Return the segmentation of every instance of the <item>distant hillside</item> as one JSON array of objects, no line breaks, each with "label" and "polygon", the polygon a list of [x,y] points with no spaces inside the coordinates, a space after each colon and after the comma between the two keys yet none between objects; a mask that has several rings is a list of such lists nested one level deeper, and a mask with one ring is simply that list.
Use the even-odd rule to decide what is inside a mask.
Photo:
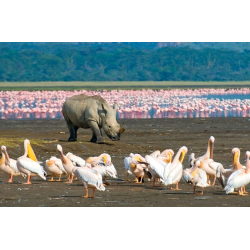
[{"label": "distant hillside", "polygon": [[67,43],[64,42],[60,43],[52,43],[38,42],[40,43],[28,42],[24,43],[24,42],[9,43],[3,42],[5,43],[0,43],[0,47],[4,47],[12,49],[16,51],[20,51],[31,50],[41,51],[49,53],[56,53],[61,50],[73,50],[80,51],[86,49],[104,48],[108,50],[113,50],[127,48],[134,48],[140,50],[153,50],[165,47],[188,47],[194,49],[202,49],[206,48],[221,49],[225,49],[243,52],[245,49],[250,50],[250,43],[236,42],[221,42],[223,43],[215,42],[190,42],[192,43],[184,42],[136,42],[127,43],[129,42],[119,43],[116,42],[112,43],[107,43],[97,42],[89,43],[79,42],[71,43],[73,42]]},{"label": "distant hillside", "polygon": [[0,81],[67,81],[241,81],[250,80],[250,50],[249,43],[164,43],[159,43],[0,43]]}]

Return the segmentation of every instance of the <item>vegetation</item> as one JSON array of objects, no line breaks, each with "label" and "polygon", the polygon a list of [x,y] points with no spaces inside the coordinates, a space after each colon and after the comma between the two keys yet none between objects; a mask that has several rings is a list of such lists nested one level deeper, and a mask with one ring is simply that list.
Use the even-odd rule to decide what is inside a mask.
[{"label": "vegetation", "polygon": [[176,43],[171,46],[162,47],[157,43],[123,43],[121,44],[107,43],[20,43],[0,43],[0,82],[55,81],[165,81],[246,81],[250,79],[250,50],[242,48],[250,48],[248,43],[226,43],[229,44],[237,44],[230,46],[236,50],[229,50],[222,46],[224,43],[216,43],[209,43],[210,46],[199,43],[184,43],[180,45]]},{"label": "vegetation", "polygon": [[183,88],[181,89],[190,88],[194,89],[197,88],[233,88],[250,87],[250,81],[234,82],[236,81],[216,82],[203,82],[199,81],[195,82],[187,81],[177,81],[179,82],[171,81],[159,81],[161,82],[153,81],[135,81],[129,82],[125,81],[119,82],[107,82],[102,82],[7,82],[0,82],[0,90],[26,90],[30,91],[41,90],[78,90],[82,89],[91,90],[99,90],[126,89],[153,89],[157,90],[162,89]]}]

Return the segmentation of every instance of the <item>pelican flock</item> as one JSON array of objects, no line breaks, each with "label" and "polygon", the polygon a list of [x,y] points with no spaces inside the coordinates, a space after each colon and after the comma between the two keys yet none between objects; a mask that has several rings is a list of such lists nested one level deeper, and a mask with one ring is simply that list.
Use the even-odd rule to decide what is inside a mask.
[{"label": "pelican flock", "polygon": [[[185,156],[188,152],[187,146],[181,146],[175,155],[173,149],[166,149],[161,152],[157,150],[148,154],[144,157],[137,152],[131,153],[124,157],[124,165],[127,178],[125,181],[129,181],[129,175],[133,175],[135,183],[139,185],[146,181],[152,181],[152,187],[163,186],[168,187],[172,190],[180,190],[178,184],[182,180],[189,185],[193,185],[193,194],[196,194],[196,187],[201,187],[201,196],[204,192],[204,188],[211,188],[217,179],[226,194],[236,193],[242,196],[247,194],[244,187],[250,183],[250,151],[245,152],[246,162],[246,167],[240,163],[240,149],[235,147],[231,150],[232,158],[232,167],[226,168],[221,163],[214,161],[214,153],[213,153],[215,138],[211,135],[208,140],[207,148],[205,154],[195,158],[195,152],[189,155],[187,167],[185,168],[184,160]],[[29,140],[25,138],[24,143],[24,154],[15,160],[9,157],[6,146],[1,146],[0,170],[9,176],[8,184],[13,182],[13,176],[21,176],[28,179],[24,184],[31,184],[31,177],[38,176],[44,180],[51,181],[55,181],[54,177],[58,176],[57,181],[61,181],[61,175],[68,175],[68,180],[66,183],[72,184],[73,178],[82,183],[85,189],[85,193],[84,198],[95,197],[95,191],[105,191],[105,185],[111,185],[105,178],[118,178],[117,172],[110,155],[106,153],[96,156],[91,156],[85,159],[79,156],[69,152],[64,155],[62,146],[58,144],[55,149],[59,157],[53,156],[46,160],[43,168],[42,162],[38,161]],[[89,189],[93,190],[92,196],[89,195]],[[51,179],[47,180],[47,175],[51,175]]]}]

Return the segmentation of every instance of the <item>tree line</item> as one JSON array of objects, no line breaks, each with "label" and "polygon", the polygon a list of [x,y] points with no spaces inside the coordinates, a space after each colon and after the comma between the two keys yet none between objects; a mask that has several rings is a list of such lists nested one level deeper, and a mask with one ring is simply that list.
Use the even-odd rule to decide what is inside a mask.
[{"label": "tree line", "polygon": [[250,50],[246,49],[242,51],[236,50],[206,48],[198,49],[182,46],[178,47],[170,46],[153,49],[149,49],[146,47],[132,46],[120,44],[105,46],[98,44],[86,46],[75,45],[56,47],[49,50],[43,49],[39,50],[37,46],[34,46],[29,49],[17,49],[18,44],[11,47],[3,43],[0,46],[0,81],[106,81],[210,81],[237,81],[250,80]]}]

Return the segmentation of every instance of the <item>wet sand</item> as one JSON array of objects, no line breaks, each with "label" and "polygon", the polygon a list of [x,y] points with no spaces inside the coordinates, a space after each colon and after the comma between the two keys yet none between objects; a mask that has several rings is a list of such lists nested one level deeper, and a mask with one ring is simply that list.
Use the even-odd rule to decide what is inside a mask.
[{"label": "wet sand", "polygon": [[[143,119],[119,120],[120,126],[126,126],[126,130],[120,141],[114,142],[104,135],[105,144],[97,144],[89,142],[91,135],[91,130],[79,129],[78,142],[67,142],[69,134],[64,120],[21,120],[17,121],[5,120],[0,121],[1,146],[11,139],[15,141],[15,146],[6,146],[10,157],[15,159],[24,154],[23,139],[40,139],[47,143],[39,145],[32,145],[38,160],[44,162],[52,156],[60,157],[56,147],[58,143],[62,145],[65,154],[71,152],[85,159],[90,156],[97,156],[104,152],[111,155],[112,161],[118,172],[118,179],[109,179],[110,183],[104,192],[96,191],[96,197],[85,199],[81,197],[86,194],[83,185],[77,180],[70,184],[64,183],[66,176],[62,177],[62,182],[53,182],[45,181],[37,177],[32,177],[32,185],[22,185],[25,180],[21,177],[15,177],[12,184],[4,183],[9,179],[6,174],[0,171],[0,207],[79,207],[87,207],[96,206],[103,207],[110,206],[114,207],[118,206],[141,207],[227,207],[250,206],[250,196],[242,197],[234,194],[226,195],[217,180],[215,185],[205,188],[203,196],[192,194],[194,188],[181,180],[178,187],[183,190],[173,191],[164,186],[158,187],[152,187],[152,182],[147,180],[142,184],[134,184],[134,176],[130,175],[130,182],[125,181],[126,175],[123,160],[130,152],[139,153],[143,156],[157,150],[162,151],[170,147],[176,153],[181,146],[187,146],[188,152],[184,159],[184,168],[187,168],[188,157],[192,152],[198,156],[203,155],[206,151],[208,140],[211,135],[215,136],[214,160],[222,163],[225,168],[229,168],[232,163],[231,151],[233,147],[239,147],[241,151],[241,163],[245,164],[245,152],[250,149],[249,135],[250,131],[250,118],[187,118],[185,119]],[[250,192],[250,184],[245,190]],[[199,193],[201,188],[196,188]]]}]

